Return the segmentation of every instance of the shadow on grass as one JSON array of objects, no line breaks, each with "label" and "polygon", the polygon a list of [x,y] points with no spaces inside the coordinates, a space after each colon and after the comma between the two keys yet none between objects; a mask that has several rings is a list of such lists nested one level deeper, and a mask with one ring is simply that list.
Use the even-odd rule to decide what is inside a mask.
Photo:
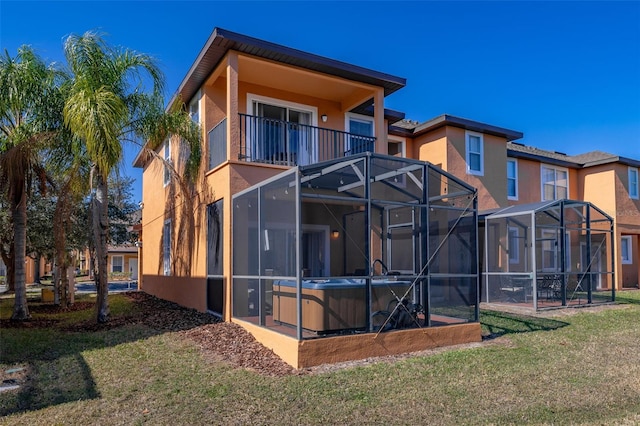
[{"label": "shadow on grass", "polygon": [[528,316],[489,310],[482,310],[480,314],[480,321],[484,340],[491,339],[508,334],[558,329],[569,325],[569,323],[554,319]]},{"label": "shadow on grass", "polygon": [[615,299],[617,303],[636,304],[640,304],[640,290],[624,290],[622,291],[616,291]]},{"label": "shadow on grass", "polygon": [[[106,348],[151,337],[170,331],[186,330],[217,321],[214,317],[141,293],[134,292],[108,296],[112,313],[109,323],[100,325],[95,324],[95,306],[93,302],[79,301],[68,311],[50,304],[28,302],[33,320],[17,323],[5,319],[0,321],[0,379],[11,379],[7,369],[17,366],[26,368],[18,390],[0,392],[0,417],[20,412],[38,410],[46,407],[73,401],[94,399],[101,397],[89,367],[83,356],[84,351]],[[13,300],[1,300],[0,309],[5,312],[13,307]]]}]

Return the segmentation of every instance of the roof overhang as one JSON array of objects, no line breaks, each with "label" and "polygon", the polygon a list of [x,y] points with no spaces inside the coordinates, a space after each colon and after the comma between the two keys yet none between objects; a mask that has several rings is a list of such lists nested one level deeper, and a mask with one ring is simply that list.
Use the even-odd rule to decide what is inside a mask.
[{"label": "roof overhang", "polygon": [[180,98],[186,101],[192,98],[208,77],[223,59],[229,50],[233,50],[257,57],[326,74],[383,88],[385,97],[406,85],[406,79],[313,54],[233,32],[219,28],[215,28],[169,103],[171,105],[176,99]]},{"label": "roof overhang", "polygon": [[519,139],[523,137],[523,133],[471,120],[453,116],[447,114],[443,114],[419,125],[413,129],[412,136],[417,136],[445,126],[450,126],[464,129],[505,138],[507,141],[511,141]]}]

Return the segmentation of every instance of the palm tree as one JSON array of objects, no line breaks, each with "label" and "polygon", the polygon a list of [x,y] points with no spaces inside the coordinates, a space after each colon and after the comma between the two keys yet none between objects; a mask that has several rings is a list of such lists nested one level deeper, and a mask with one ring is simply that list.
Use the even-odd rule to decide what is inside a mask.
[{"label": "palm tree", "polygon": [[55,69],[46,65],[30,47],[24,46],[18,50],[16,57],[12,58],[7,51],[0,57],[0,191],[6,194],[10,206],[13,230],[15,303],[12,320],[24,320],[30,317],[26,299],[25,267],[26,247],[27,199],[32,183],[37,180],[43,182],[45,178],[44,170],[40,163],[39,154],[44,145],[56,137],[56,128],[60,125],[61,100],[56,81],[57,73]]},{"label": "palm tree", "polygon": [[147,142],[148,149],[154,150],[162,142],[161,135],[169,133],[179,133],[186,129],[185,140],[194,146],[190,152],[199,159],[199,138],[194,140],[193,135],[200,135],[190,126],[185,124],[188,117],[185,112],[181,114],[163,113],[162,102],[163,76],[152,57],[128,49],[114,48],[106,44],[98,33],[87,32],[80,36],[72,35],[65,40],[64,51],[71,74],[69,93],[64,106],[64,121],[72,133],[85,143],[86,152],[91,162],[91,215],[97,272],[95,276],[97,292],[97,323],[107,322],[109,315],[107,269],[108,213],[108,176],[122,161],[123,141],[133,141],[142,145],[141,141]]}]

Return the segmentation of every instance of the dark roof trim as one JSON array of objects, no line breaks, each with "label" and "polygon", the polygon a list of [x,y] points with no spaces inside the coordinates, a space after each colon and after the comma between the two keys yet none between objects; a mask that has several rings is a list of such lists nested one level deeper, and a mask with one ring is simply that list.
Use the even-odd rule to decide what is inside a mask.
[{"label": "dark roof trim", "polygon": [[563,167],[572,168],[576,169],[581,168],[581,164],[569,161],[566,161],[542,155],[507,149],[507,157],[527,159],[547,164],[555,165]]},{"label": "dark roof trim", "polygon": [[413,131],[413,135],[417,136],[444,126],[450,126],[492,135],[506,138],[509,141],[519,139],[523,137],[523,133],[466,119],[445,114],[439,116],[418,125]]},{"label": "dark roof trim", "polygon": [[190,100],[226,54],[228,50],[233,50],[263,58],[327,74],[384,88],[385,97],[406,85],[406,79],[317,55],[251,37],[216,27],[198,55],[170,102],[171,105],[180,94],[186,103]]},{"label": "dark roof trim", "polygon": [[[385,108],[384,111],[384,118],[390,122],[388,123],[394,123],[401,120],[405,119],[405,113],[403,112]],[[374,106],[370,101],[369,105],[365,104],[359,106],[351,110],[351,112],[369,116],[374,116]]]}]

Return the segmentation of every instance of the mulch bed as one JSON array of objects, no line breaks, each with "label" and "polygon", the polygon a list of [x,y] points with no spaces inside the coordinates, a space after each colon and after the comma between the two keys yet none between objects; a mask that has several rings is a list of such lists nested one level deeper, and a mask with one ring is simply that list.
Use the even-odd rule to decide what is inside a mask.
[{"label": "mulch bed", "polygon": [[[142,292],[128,292],[123,294],[137,304],[132,314],[125,316],[111,317],[107,323],[98,324],[93,319],[70,325],[60,326],[57,320],[47,319],[33,319],[22,321],[0,320],[0,328],[42,328],[57,327],[67,332],[88,332],[109,330],[127,325],[141,324],[163,332],[179,332],[182,336],[195,342],[207,359],[226,362],[237,368],[245,368],[263,375],[274,376],[282,376],[302,373],[288,365],[270,350],[255,340],[252,335],[237,324],[222,322],[214,316],[183,307],[174,303],[160,299]],[[68,308],[64,308],[54,305],[32,305],[28,307],[32,314],[38,313],[51,314],[82,310],[95,310],[95,302],[77,302]]]}]

